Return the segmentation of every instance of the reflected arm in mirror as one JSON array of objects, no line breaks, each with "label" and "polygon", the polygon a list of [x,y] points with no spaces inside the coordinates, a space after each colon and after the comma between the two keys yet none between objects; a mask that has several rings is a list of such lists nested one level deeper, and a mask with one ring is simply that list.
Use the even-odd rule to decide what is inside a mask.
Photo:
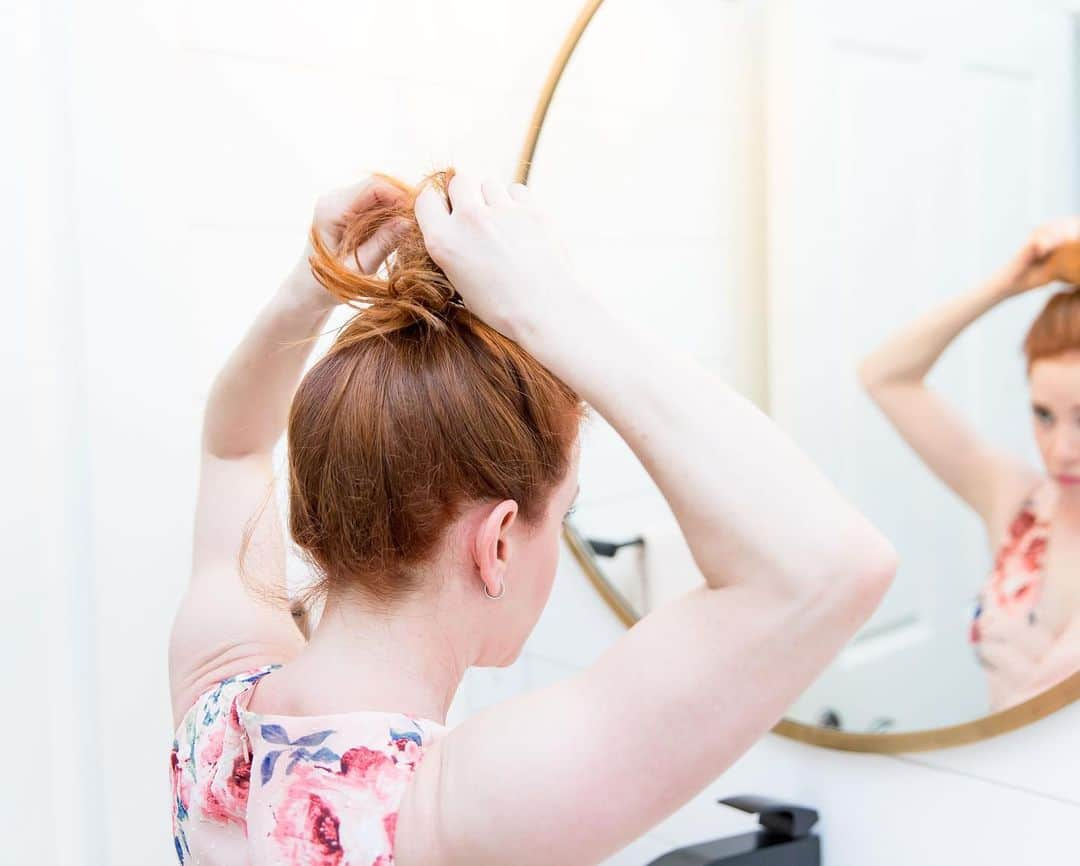
[{"label": "reflected arm in mirror", "polygon": [[1021,259],[1030,255],[1026,251],[984,283],[928,311],[897,332],[862,361],[858,370],[860,382],[894,427],[934,474],[979,514],[993,538],[1008,521],[1018,503],[1041,477],[1036,468],[985,440],[957,410],[925,382],[925,378],[942,353],[963,330],[997,304],[1031,287],[1032,272],[1021,265]]}]

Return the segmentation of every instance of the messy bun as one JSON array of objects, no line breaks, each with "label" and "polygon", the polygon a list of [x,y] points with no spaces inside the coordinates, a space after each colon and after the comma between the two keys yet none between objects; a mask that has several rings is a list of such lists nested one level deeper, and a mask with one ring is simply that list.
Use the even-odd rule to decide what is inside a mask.
[{"label": "messy bun", "polygon": [[[314,225],[310,234],[314,255],[309,260],[315,277],[337,299],[351,306],[366,305],[363,315],[352,320],[346,330],[345,342],[386,334],[413,326],[421,326],[437,331],[445,329],[453,316],[468,315],[461,297],[443,271],[429,255],[414,213],[415,198],[426,184],[441,192],[449,206],[448,185],[455,172],[450,169],[430,174],[415,190],[390,175],[374,175],[399,190],[404,195],[390,199],[381,197],[346,225],[337,255],[328,250]],[[363,274],[356,252],[362,245],[386,228],[396,228],[397,241],[386,266],[386,276]]]},{"label": "messy bun", "polygon": [[[529,527],[544,519],[552,492],[567,473],[585,407],[576,393],[517,344],[472,314],[427,251],[412,208],[417,193],[429,183],[445,195],[453,170],[428,175],[415,190],[393,178],[382,177],[406,195],[380,201],[348,223],[336,257],[313,231],[311,270],[329,293],[359,310],[343,327],[328,352],[307,372],[294,397],[288,421],[289,530],[319,579],[315,591],[338,587],[390,602],[418,588],[422,576],[418,567],[435,556],[450,522],[469,504],[514,499],[518,505],[518,519]],[[390,223],[398,223],[400,239],[379,273],[359,273],[356,249]]]}]

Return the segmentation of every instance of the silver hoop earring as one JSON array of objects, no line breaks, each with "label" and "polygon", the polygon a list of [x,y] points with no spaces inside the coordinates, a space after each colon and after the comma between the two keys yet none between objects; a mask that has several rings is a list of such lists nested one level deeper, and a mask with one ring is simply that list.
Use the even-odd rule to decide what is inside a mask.
[{"label": "silver hoop earring", "polygon": [[488,598],[494,599],[498,599],[502,597],[505,592],[506,587],[505,580],[501,584],[499,592],[497,595],[491,595],[488,591],[486,583],[482,586],[485,594]]}]

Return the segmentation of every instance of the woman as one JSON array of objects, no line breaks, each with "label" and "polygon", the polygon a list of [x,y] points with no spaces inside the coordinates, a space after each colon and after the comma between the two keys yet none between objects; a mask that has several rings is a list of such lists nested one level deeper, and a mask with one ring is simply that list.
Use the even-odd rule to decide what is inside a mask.
[{"label": "woman", "polygon": [[[695,362],[610,314],[575,279],[546,218],[525,186],[446,172],[424,179],[419,192],[379,175],[319,200],[309,248],[259,316],[214,383],[206,411],[192,578],[171,633],[170,664],[176,735],[172,760],[176,849],[182,863],[525,866],[598,863],[700,792],[773,724],[872,612],[895,572],[895,551],[760,411]],[[556,570],[562,524],[577,490],[578,434],[585,401],[604,415],[630,444],[670,502],[707,583],[642,619],[585,671],[446,727],[446,712],[467,667],[512,664],[546,603]],[[267,598],[283,590],[283,542],[272,507],[259,513],[242,571],[261,574],[258,593],[246,593],[237,561],[246,523],[272,481],[271,450],[288,423],[290,533],[322,579],[324,612],[305,641],[286,606]],[[298,385],[308,353],[301,341],[319,333],[335,303],[367,301]]]},{"label": "woman", "polygon": [[1000,302],[1065,276],[1063,268],[1080,240],[1080,217],[1047,224],[1035,232],[1013,260],[983,284],[925,314],[867,357],[860,367],[861,382],[895,427],[931,470],[982,518],[995,557],[992,571],[981,589],[970,630],[970,639],[987,678],[991,710],[1001,710],[1027,700],[1080,669],[1080,477],[1080,290],[1054,294],[1031,326],[1024,342],[1035,436],[1044,466],[1040,471],[982,439],[946,402],[926,385],[924,379],[941,353],[963,329]]}]

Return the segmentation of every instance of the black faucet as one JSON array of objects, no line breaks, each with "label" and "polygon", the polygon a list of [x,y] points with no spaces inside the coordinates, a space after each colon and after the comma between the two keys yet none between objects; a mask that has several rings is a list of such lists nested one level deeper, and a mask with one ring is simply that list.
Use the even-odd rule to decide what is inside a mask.
[{"label": "black faucet", "polygon": [[810,831],[818,819],[818,813],[813,809],[758,796],[744,795],[719,800],[719,802],[758,816],[762,829],[744,834],[714,840],[674,850],[650,862],[647,866],[820,866],[820,837]]}]

